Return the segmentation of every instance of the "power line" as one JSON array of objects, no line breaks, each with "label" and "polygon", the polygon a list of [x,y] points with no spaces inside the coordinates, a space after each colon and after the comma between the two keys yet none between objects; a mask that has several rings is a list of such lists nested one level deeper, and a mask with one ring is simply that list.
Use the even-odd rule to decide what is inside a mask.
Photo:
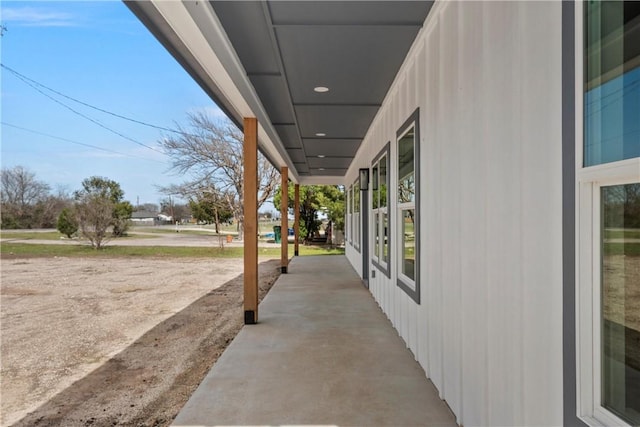
[{"label": "power line", "polygon": [[[136,140],[121,133],[101,123],[97,120],[90,117],[78,111],[53,97],[39,89],[35,84],[31,83],[28,79],[24,78],[17,74],[14,75],[18,78],[38,92],[44,96],[74,113],[111,132],[119,136],[136,144],[144,147],[148,149],[159,153],[165,155],[165,153],[141,142]],[[10,71],[7,67],[0,63],[0,66],[9,70]]]},{"label": "power line", "polygon": [[112,116],[138,124],[156,129],[174,133],[187,136],[196,136],[182,131],[157,125],[156,125],[115,113],[99,107],[95,106],[62,93],[30,78],[5,65],[0,63],[0,67],[1,67],[12,73],[17,77],[27,81],[67,99],[87,107]]},{"label": "power line", "polygon": [[164,164],[166,163],[160,161],[143,157],[124,153],[85,143],[80,142],[65,138],[30,129],[15,125],[2,121],[0,124],[17,129],[39,135],[79,145],[95,149],[128,157],[132,157]]}]

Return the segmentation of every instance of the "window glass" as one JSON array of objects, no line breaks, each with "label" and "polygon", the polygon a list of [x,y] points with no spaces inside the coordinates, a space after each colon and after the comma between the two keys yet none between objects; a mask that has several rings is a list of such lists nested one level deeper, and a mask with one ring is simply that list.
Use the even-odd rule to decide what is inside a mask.
[{"label": "window glass", "polygon": [[388,216],[387,212],[382,212],[382,237],[381,235],[382,242],[382,259],[386,264],[389,260],[389,252],[388,247],[389,243],[388,238]]},{"label": "window glass", "polygon": [[351,215],[349,211],[349,190],[348,187],[345,191],[347,192],[346,196],[344,199],[344,210],[346,218],[345,217],[344,235],[345,239],[349,239],[349,219]]},{"label": "window glass", "polygon": [[347,231],[349,242],[352,243],[353,237],[353,198],[352,200],[353,189],[351,185],[347,192],[347,209],[348,215],[347,222]]},{"label": "window glass", "polygon": [[377,211],[374,214],[374,257],[377,258],[379,257],[380,233],[380,229],[379,231],[380,223],[380,215]]},{"label": "window glass", "polygon": [[385,155],[379,160],[379,207],[387,207],[387,156]]},{"label": "window glass", "polygon": [[359,184],[357,183],[355,184],[354,185],[354,213],[358,213],[360,210],[360,191]]},{"label": "window glass", "polygon": [[379,206],[379,178],[378,163],[376,163],[372,169],[372,208],[376,210]]},{"label": "window glass", "polygon": [[640,184],[601,187],[602,226],[601,230],[602,258],[602,305],[601,310],[602,352],[602,406],[633,425],[640,425]]},{"label": "window glass", "polygon": [[415,209],[407,209],[402,211],[401,219],[403,223],[402,248],[402,273],[410,279],[415,280],[415,272],[416,268],[415,263],[415,224],[414,219]]},{"label": "window glass", "polygon": [[388,277],[390,277],[388,262],[388,243],[387,224],[388,220],[387,203],[388,174],[387,176],[388,144],[372,163],[373,179],[373,189],[372,212],[374,221],[373,228],[374,241],[373,256],[373,264],[377,267]]},{"label": "window glass", "polygon": [[640,156],[640,2],[602,1],[585,1],[585,38],[584,155],[584,166],[589,166],[632,158]]},{"label": "window glass", "polygon": [[354,220],[353,240],[355,248],[358,249],[360,248],[360,235],[361,231],[360,224],[360,199],[361,193],[359,184],[358,180],[354,185]]},{"label": "window glass", "polygon": [[398,202],[401,203],[415,202],[415,185],[414,162],[414,129],[413,127],[408,131],[399,139],[398,144]]}]

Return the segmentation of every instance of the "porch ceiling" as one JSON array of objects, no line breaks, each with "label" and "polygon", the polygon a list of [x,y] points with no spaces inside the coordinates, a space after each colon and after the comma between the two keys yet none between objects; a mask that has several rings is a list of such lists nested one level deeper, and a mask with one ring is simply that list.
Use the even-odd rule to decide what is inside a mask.
[{"label": "porch ceiling", "polygon": [[[261,142],[262,151],[276,164],[288,165],[299,182],[341,182],[408,51],[432,6],[433,1],[211,1],[183,3],[198,30],[205,39],[250,107],[253,97],[264,116],[257,115],[265,129]],[[192,42],[180,34],[177,25],[185,26],[169,9],[153,0],[126,3],[233,120],[240,124],[243,113],[224,82],[217,79],[197,54]],[[216,37],[224,42],[231,57],[226,62]],[[323,93],[313,91],[317,87],[326,87],[330,91]],[[270,150],[264,139],[269,139],[274,148]]]}]

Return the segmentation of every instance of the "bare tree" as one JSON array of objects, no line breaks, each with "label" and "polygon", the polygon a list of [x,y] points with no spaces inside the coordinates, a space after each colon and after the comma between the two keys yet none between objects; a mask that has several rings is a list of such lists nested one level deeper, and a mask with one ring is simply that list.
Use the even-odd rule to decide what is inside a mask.
[{"label": "bare tree", "polygon": [[[243,184],[244,169],[243,148],[243,134],[229,119],[218,123],[202,111],[188,115],[190,129],[177,126],[181,133],[167,137],[160,142],[165,151],[172,159],[172,170],[177,173],[190,175],[194,178],[180,185],[164,188],[163,191],[168,194],[178,194],[188,199],[195,194],[215,193],[223,195],[238,224],[238,232],[242,238],[244,221],[243,198],[244,193]],[[258,164],[258,208],[273,195],[278,182],[278,171],[260,154]]]},{"label": "bare tree", "polygon": [[159,206],[162,213],[167,214],[172,217],[174,221],[178,221],[180,222],[191,215],[190,208],[188,204],[180,203],[176,203],[176,201],[172,199],[172,195],[180,193],[170,192],[166,194],[172,194],[162,199],[161,198]]},{"label": "bare tree", "polygon": [[112,225],[113,221],[114,204],[108,199],[95,194],[89,194],[83,196],[75,206],[76,213],[81,235],[88,239],[95,249],[100,249],[103,245],[109,241],[113,234],[108,232],[108,228]]},{"label": "bare tree", "polygon": [[38,228],[56,228],[59,215],[65,209],[72,207],[73,203],[73,198],[70,192],[63,186],[58,186],[55,194],[48,195],[45,199],[38,203],[36,210],[37,214],[36,217],[38,221],[35,223]]},{"label": "bare tree", "polygon": [[2,206],[2,224],[3,228],[31,228],[38,225],[33,223],[36,215],[36,206],[46,200],[49,196],[50,186],[44,182],[37,180],[35,173],[31,172],[22,166],[16,166],[12,168],[3,168],[0,173],[0,202]]},{"label": "bare tree", "polygon": [[111,237],[106,231],[111,227],[113,237],[118,237],[122,235],[128,226],[133,207],[129,202],[123,200],[124,193],[118,183],[106,178],[94,176],[83,180],[81,189],[74,193],[76,213],[79,227],[82,235],[89,240],[95,249],[100,249]]},{"label": "bare tree", "polygon": [[49,184],[37,180],[35,174],[20,165],[9,169],[2,169],[1,174],[1,181],[2,185],[0,193],[0,197],[3,203],[14,205],[20,208],[23,208],[47,197],[50,190]]}]

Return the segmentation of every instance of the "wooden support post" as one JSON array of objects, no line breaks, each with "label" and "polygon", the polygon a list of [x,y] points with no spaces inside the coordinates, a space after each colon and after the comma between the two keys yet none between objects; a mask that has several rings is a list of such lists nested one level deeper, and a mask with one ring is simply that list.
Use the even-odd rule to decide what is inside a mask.
[{"label": "wooden support post", "polygon": [[299,223],[300,215],[299,208],[300,204],[299,197],[299,184],[295,184],[294,189],[294,256],[299,256]]},{"label": "wooden support post", "polygon": [[284,166],[281,169],[281,183],[282,187],[281,208],[281,273],[287,273],[288,261],[288,168]]},{"label": "wooden support post", "polygon": [[243,149],[244,171],[243,194],[244,214],[244,324],[256,324],[258,320],[258,233],[257,200],[258,182],[257,175],[257,118],[244,118],[244,142]]}]

